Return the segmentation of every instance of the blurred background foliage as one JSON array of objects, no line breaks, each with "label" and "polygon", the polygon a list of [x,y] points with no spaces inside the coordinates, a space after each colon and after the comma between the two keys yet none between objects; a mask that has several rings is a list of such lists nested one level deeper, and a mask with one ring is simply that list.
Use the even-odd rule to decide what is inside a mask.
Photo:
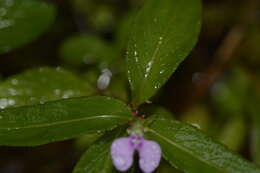
[{"label": "blurred background foliage", "polygon": [[[129,100],[129,90],[125,70],[125,50],[131,26],[131,20],[142,3],[141,0],[33,0],[0,0],[0,108],[23,105],[76,96],[93,95],[107,95],[127,101]],[[142,108],[149,112],[158,112],[194,125],[242,155],[260,166],[260,25],[260,2],[256,0],[203,0],[203,23],[199,41],[196,47],[190,55],[181,65],[172,77],[154,98],[152,105]],[[89,145],[101,135],[93,134],[71,141],[61,142],[33,148],[0,147],[0,173],[59,173],[70,172],[84,150]],[[96,89],[96,82],[104,68],[108,68],[113,74],[109,88],[104,91]],[[157,172],[178,172],[163,161]],[[37,94],[13,86],[18,82],[22,82],[23,86],[30,86]],[[56,80],[60,81],[60,85],[51,84]],[[19,94],[26,95],[28,99],[19,97]],[[34,76],[43,75],[48,78],[39,78]],[[29,81],[33,81],[38,84],[32,86]],[[39,69],[35,68],[49,66]],[[154,107],[158,105],[163,107]],[[51,75],[55,73],[55,77]]]}]

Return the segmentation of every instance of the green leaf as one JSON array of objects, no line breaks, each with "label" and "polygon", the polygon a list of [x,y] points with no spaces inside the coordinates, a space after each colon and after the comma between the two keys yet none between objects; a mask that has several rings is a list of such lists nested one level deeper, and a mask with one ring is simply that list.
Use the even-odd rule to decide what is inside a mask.
[{"label": "green leaf", "polygon": [[30,42],[38,37],[49,28],[49,26],[53,23],[55,16],[55,8],[51,5],[44,2],[37,1],[33,0],[0,0],[0,54],[3,53],[8,52],[13,49],[21,46]]},{"label": "green leaf", "polygon": [[100,38],[94,36],[86,35],[77,35],[79,36],[74,36],[70,38],[64,42],[60,49],[60,54],[64,62],[75,66],[80,66],[88,64],[98,63],[102,64],[103,63],[107,64],[117,57],[116,52],[109,44]]},{"label": "green leaf", "polygon": [[173,166],[185,172],[192,173],[256,173],[260,173],[260,169],[240,157],[229,150],[224,146],[214,141],[209,137],[205,135],[197,129],[187,124],[182,123],[174,120],[164,120],[162,119],[154,121],[147,129],[147,133],[146,136],[158,142],[162,149],[164,158],[170,162]]},{"label": "green leaf", "polygon": [[13,106],[19,106],[43,103],[47,101],[62,99],[73,97],[86,96],[92,95],[94,93],[94,89],[89,86],[86,82],[82,81],[78,78],[69,72],[61,68],[49,68],[45,67],[43,68],[35,69],[24,72],[24,73],[13,76],[8,79],[0,84],[0,109],[1,109]]},{"label": "green leaf", "polygon": [[110,154],[110,147],[114,139],[119,137],[122,133],[122,129],[123,128],[119,129],[118,128],[113,131],[106,134],[99,140],[89,147],[87,151],[85,152],[76,166],[73,171],[73,173],[115,173],[117,172],[113,166]]},{"label": "green leaf", "polygon": [[132,103],[136,106],[144,102],[154,95],[157,90],[164,84],[188,54],[196,43],[200,27],[200,23],[201,5],[199,0],[147,0],[134,21],[131,28],[133,31],[130,37],[127,54],[128,76],[132,91]]},{"label": "green leaf", "polygon": [[86,134],[90,134],[107,130],[111,130],[117,126],[128,122],[131,117],[131,111],[125,104],[117,100],[108,97],[97,96],[93,97],[85,97],[68,99],[50,102],[41,105],[37,105],[5,109],[0,112],[0,145],[17,146],[31,146],[44,144],[56,141],[60,141],[80,136]]}]

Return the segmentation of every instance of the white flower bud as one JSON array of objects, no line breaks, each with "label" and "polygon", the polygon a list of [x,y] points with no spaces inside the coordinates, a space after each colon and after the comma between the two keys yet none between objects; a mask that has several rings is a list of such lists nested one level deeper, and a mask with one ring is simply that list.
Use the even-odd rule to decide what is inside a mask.
[{"label": "white flower bud", "polygon": [[109,69],[105,68],[107,69],[103,69],[102,72],[102,73],[99,77],[97,81],[97,88],[101,90],[104,90],[109,86],[112,75],[112,73]]}]

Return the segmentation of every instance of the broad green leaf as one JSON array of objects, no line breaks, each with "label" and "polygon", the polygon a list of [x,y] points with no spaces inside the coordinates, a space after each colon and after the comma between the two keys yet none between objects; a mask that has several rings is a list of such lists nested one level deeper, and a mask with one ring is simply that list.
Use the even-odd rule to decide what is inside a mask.
[{"label": "broad green leaf", "polygon": [[140,105],[154,95],[157,90],[164,84],[188,54],[194,46],[197,39],[200,28],[200,23],[201,5],[199,0],[146,0],[143,7],[138,14],[131,27],[132,32],[128,46],[127,56],[128,76],[132,91],[132,103],[136,106]]},{"label": "broad green leaf", "polygon": [[103,40],[101,38],[89,35],[77,35],[79,36],[74,36],[70,38],[64,42],[60,49],[60,54],[64,62],[76,66],[81,66],[83,65],[96,63],[103,64],[101,63],[106,64],[110,62],[115,58],[117,58],[117,55],[115,50],[113,50],[113,47]]},{"label": "broad green leaf", "polygon": [[117,126],[128,122],[131,117],[131,111],[125,104],[117,100],[108,97],[98,96],[93,97],[85,97],[68,99],[56,101],[48,102],[44,104],[6,109],[0,111],[0,145],[17,146],[31,146],[44,144],[52,142],[64,140],[80,136],[86,134],[90,134],[107,130],[111,130]]},{"label": "broad green leaf", "polygon": [[147,133],[146,136],[158,142],[162,149],[164,158],[170,162],[173,166],[185,172],[192,173],[256,173],[260,173],[260,169],[254,165],[243,159],[229,150],[224,146],[216,142],[202,133],[202,132],[195,128],[187,124],[182,123],[174,120],[164,120],[163,119],[154,121],[147,129]]},{"label": "broad green leaf", "polygon": [[115,173],[117,172],[113,166],[110,154],[110,147],[114,139],[119,137],[122,133],[122,129],[115,129],[115,130],[105,134],[104,136],[87,149],[87,151],[85,152],[76,166],[73,171],[73,173]]},{"label": "broad green leaf", "polygon": [[6,108],[12,106],[19,106],[35,104],[42,103],[53,100],[62,99],[73,97],[86,96],[92,95],[94,93],[94,89],[90,87],[87,83],[81,80],[75,76],[71,73],[61,68],[49,68],[45,67],[37,69],[30,70],[25,72],[11,77],[5,81],[0,84],[0,109]]},{"label": "broad green leaf", "polygon": [[53,22],[55,17],[55,10],[53,6],[44,2],[33,0],[0,0],[0,54],[4,53],[28,43],[35,39],[48,29]]}]

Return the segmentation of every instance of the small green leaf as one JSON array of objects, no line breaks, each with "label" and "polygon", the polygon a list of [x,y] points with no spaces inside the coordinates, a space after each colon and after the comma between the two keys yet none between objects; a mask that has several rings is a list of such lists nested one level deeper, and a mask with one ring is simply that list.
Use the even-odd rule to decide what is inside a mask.
[{"label": "small green leaf", "polygon": [[205,135],[197,129],[189,125],[173,120],[164,120],[163,119],[154,121],[147,129],[147,137],[151,138],[159,143],[162,149],[164,158],[170,162],[173,166],[185,172],[192,173],[256,173],[260,173],[260,169],[240,157],[229,150],[224,146],[214,141],[209,137]]},{"label": "small green leaf", "polygon": [[4,53],[28,43],[35,39],[49,28],[49,26],[53,23],[55,16],[55,8],[49,4],[43,2],[32,0],[1,0],[0,3],[0,54]]},{"label": "small green leaf", "polygon": [[91,146],[88,149],[83,155],[73,171],[73,173],[117,173],[117,172],[113,166],[110,154],[110,147],[114,139],[118,137],[122,134],[122,129],[115,129],[115,130],[106,134],[100,139]]},{"label": "small green leaf", "polygon": [[132,32],[128,46],[127,56],[128,72],[128,76],[132,91],[132,103],[136,106],[140,105],[154,95],[157,90],[164,84],[188,54],[194,46],[197,39],[200,28],[200,23],[201,5],[199,0],[149,0],[144,2],[144,6],[138,14],[131,27]]},{"label": "small green leaf", "polygon": [[113,48],[113,47],[108,44],[110,43],[105,42],[105,41],[98,37],[87,35],[77,35],[79,36],[74,36],[70,38],[64,42],[60,49],[60,54],[64,62],[75,66],[81,66],[83,65],[97,63],[102,64],[111,62],[114,58],[118,58],[116,52]]},{"label": "small green leaf", "polygon": [[30,105],[34,104],[43,103],[47,101],[62,99],[73,97],[86,96],[92,95],[94,93],[94,89],[89,86],[86,82],[82,81],[78,78],[69,72],[61,68],[56,68],[56,69],[44,67],[44,68],[35,69],[27,71],[21,74],[16,75],[11,77],[2,83],[0,85],[0,109],[16,106]]},{"label": "small green leaf", "polygon": [[64,140],[80,136],[86,134],[90,134],[107,130],[111,130],[117,126],[128,122],[131,117],[131,111],[125,104],[117,100],[108,97],[96,96],[94,97],[83,97],[50,102],[41,105],[37,105],[5,109],[0,112],[0,145],[19,146],[31,146],[44,144],[52,142]]}]

